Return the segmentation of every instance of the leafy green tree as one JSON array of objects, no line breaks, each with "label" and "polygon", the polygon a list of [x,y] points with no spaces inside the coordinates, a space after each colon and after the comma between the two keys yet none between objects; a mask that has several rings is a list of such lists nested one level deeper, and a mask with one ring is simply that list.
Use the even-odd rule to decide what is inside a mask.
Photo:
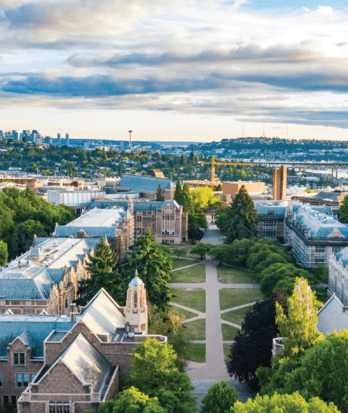
[{"label": "leafy green tree", "polygon": [[252,238],[257,236],[257,229],[256,220],[257,214],[252,200],[248,194],[246,189],[244,185],[242,185],[232,204],[230,209],[228,213],[229,217],[228,225],[226,235],[226,243],[231,243],[237,239]]},{"label": "leafy green tree", "polygon": [[155,339],[147,338],[144,342],[138,345],[134,351],[131,361],[131,365],[130,382],[142,392],[146,394],[150,397],[157,397],[162,407],[165,407],[169,413],[192,413],[196,411],[196,402],[194,397],[189,393],[193,388],[190,383],[190,380],[186,373],[180,372],[175,364],[176,359],[176,355],[171,346],[167,344],[163,344]]},{"label": "leafy green tree", "polygon": [[285,314],[283,308],[276,302],[276,321],[281,337],[287,337],[284,343],[284,355],[295,359],[303,354],[305,350],[315,345],[318,341],[322,339],[322,334],[318,332],[316,328],[318,321],[317,312],[321,305],[316,299],[315,294],[311,290],[308,283],[305,279],[296,278],[296,286],[293,295],[288,298],[288,315]]},{"label": "leafy green tree", "polygon": [[14,227],[14,223],[12,217],[12,212],[9,208],[4,205],[3,206],[0,202],[0,239],[6,239],[13,228]]},{"label": "leafy green tree", "polygon": [[3,241],[0,240],[0,266],[3,266],[7,263],[8,259],[8,253],[7,244]]},{"label": "leafy green tree", "polygon": [[194,241],[199,241],[203,238],[204,234],[197,224],[193,224],[189,223],[188,226],[188,238]]},{"label": "leafy green tree", "polygon": [[205,213],[201,212],[203,213],[198,213],[190,214],[188,218],[189,218],[187,222],[196,224],[202,229],[208,229],[208,225],[207,220]]},{"label": "leafy green tree", "polygon": [[231,377],[235,376],[240,382],[245,381],[253,391],[258,391],[259,387],[256,372],[259,366],[267,367],[271,367],[272,351],[272,340],[278,336],[279,331],[275,322],[276,312],[276,308],[275,304],[277,303],[283,308],[285,313],[287,312],[286,292],[282,289],[272,294],[271,298],[261,301],[256,302],[246,314],[241,330],[237,334],[231,347],[229,355],[229,360],[227,364],[227,371]]},{"label": "leafy green tree", "polygon": [[103,237],[95,247],[94,255],[89,255],[89,263],[85,266],[91,278],[86,279],[81,279],[79,282],[78,295],[76,302],[79,305],[86,305],[101,288],[105,288],[108,293],[121,305],[125,304],[124,290],[122,278],[118,270],[115,270],[118,260],[116,254],[112,251],[109,245]]},{"label": "leafy green tree", "polygon": [[348,196],[347,194],[344,198],[343,202],[340,207],[338,211],[338,218],[341,223],[348,223]]},{"label": "leafy green tree", "polygon": [[248,399],[246,403],[236,402],[233,408],[231,408],[231,413],[339,413],[337,407],[331,403],[328,405],[323,401],[318,398],[312,398],[307,402],[302,396],[297,393],[289,394],[282,395],[276,394],[271,397],[266,396],[262,397],[258,395],[254,400]]},{"label": "leafy green tree", "polygon": [[216,191],[223,191],[223,186],[220,184],[222,183],[218,184],[218,185],[215,190]]},{"label": "leafy green tree", "polygon": [[7,238],[8,250],[10,259],[12,260],[23,253],[29,250],[33,242],[34,235],[37,235],[39,237],[47,237],[48,235],[43,226],[40,222],[32,220],[26,220],[25,222],[21,223],[15,227],[11,234]]},{"label": "leafy green tree", "polygon": [[339,333],[334,332],[315,344],[312,348],[307,349],[302,357],[295,361],[287,357],[281,360],[278,367],[272,369],[268,377],[264,377],[261,388],[261,394],[273,395],[275,393],[284,394],[298,391],[307,401],[313,397],[318,397],[323,400],[334,403],[341,412],[348,412],[348,392],[347,388],[348,376],[348,331],[344,330]]},{"label": "leafy green tree", "polygon": [[214,197],[212,190],[210,187],[199,187],[192,190],[191,193],[192,202],[194,211],[197,213],[202,212],[208,209],[213,206],[216,207],[219,203],[221,204],[220,198],[218,197]]},{"label": "leafy green tree", "polygon": [[328,267],[327,267],[323,264],[319,264],[316,268],[314,272],[315,282],[317,283],[321,283],[328,284],[328,278],[329,272]]},{"label": "leafy green tree", "polygon": [[183,191],[180,180],[180,177],[177,182],[175,191],[174,196],[174,200],[179,203],[179,199],[182,191]]},{"label": "leafy green tree", "polygon": [[205,259],[206,255],[211,249],[211,245],[209,244],[203,243],[199,243],[191,249],[191,254],[196,254],[200,255],[201,260]]},{"label": "leafy green tree", "polygon": [[[184,212],[188,212],[186,213],[191,214],[193,213],[193,207],[192,203],[191,194],[188,192],[183,190],[180,195],[178,199],[178,203],[183,207]],[[184,187],[186,185],[185,183]]]},{"label": "leafy green tree", "polygon": [[174,248],[172,251],[174,256],[178,257],[183,258],[187,255],[187,251],[186,248]]},{"label": "leafy green tree", "polygon": [[228,386],[225,381],[221,381],[214,384],[209,388],[207,395],[203,398],[202,403],[201,413],[212,413],[210,412],[219,413],[229,413],[231,406],[233,406],[238,399],[238,395],[234,389],[234,388]]},{"label": "leafy green tree", "polygon": [[134,387],[130,387],[130,388],[123,391],[118,394],[115,399],[113,399],[105,403],[100,405],[99,409],[99,413],[168,413],[167,409],[161,407],[157,398],[151,398]]},{"label": "leafy green tree", "polygon": [[161,310],[165,310],[169,304],[171,297],[170,290],[168,285],[171,275],[172,266],[170,257],[164,254],[159,246],[151,235],[150,228],[147,228],[144,235],[135,241],[134,251],[129,255],[127,264],[122,267],[122,277],[129,282],[134,276],[136,270],[144,283],[147,291],[147,297],[150,302],[155,305]]}]

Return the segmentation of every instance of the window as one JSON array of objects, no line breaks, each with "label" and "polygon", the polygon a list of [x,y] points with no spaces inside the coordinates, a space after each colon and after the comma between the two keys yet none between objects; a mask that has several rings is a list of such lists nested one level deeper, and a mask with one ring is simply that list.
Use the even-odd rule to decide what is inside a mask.
[{"label": "window", "polygon": [[325,263],[325,258],[323,257],[317,256],[319,257],[315,257],[315,263]]},{"label": "window", "polygon": [[17,376],[17,387],[23,387],[23,375],[20,373],[18,373]]},{"label": "window", "polygon": [[11,396],[11,404],[14,406],[16,406],[16,396]]},{"label": "window", "polygon": [[335,253],[337,253],[341,251],[341,247],[339,246],[333,246],[332,248],[332,252]]},{"label": "window", "polygon": [[25,373],[23,375],[23,387],[27,387],[29,383],[29,374]]},{"label": "window", "polygon": [[25,365],[25,354],[23,353],[14,353],[14,365]]},{"label": "window", "polygon": [[155,227],[155,224],[153,222],[152,224],[152,228],[154,231]]},{"label": "window", "polygon": [[316,246],[315,248],[315,252],[318,253],[325,253],[325,246]]},{"label": "window", "polygon": [[65,308],[68,308],[68,301],[69,300],[65,299]]},{"label": "window", "polygon": [[274,221],[265,221],[264,224],[265,227],[274,227],[276,226],[276,222]]},{"label": "window", "polygon": [[0,389],[3,385],[2,372],[1,374],[0,372]]},{"label": "window", "polygon": [[141,222],[142,220],[142,216],[141,215],[137,215],[137,222]]},{"label": "window", "polygon": [[3,395],[3,404],[5,405],[9,404],[9,396],[5,395],[4,397]]}]

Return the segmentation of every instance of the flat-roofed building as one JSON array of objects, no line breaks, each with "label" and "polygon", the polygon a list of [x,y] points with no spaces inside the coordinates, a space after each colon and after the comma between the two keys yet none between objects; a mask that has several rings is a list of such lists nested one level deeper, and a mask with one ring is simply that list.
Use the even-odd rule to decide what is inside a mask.
[{"label": "flat-roofed building", "polygon": [[111,247],[117,254],[122,263],[126,257],[126,252],[132,248],[134,243],[134,220],[132,210],[126,210],[120,206],[115,208],[105,209],[94,208],[85,213],[75,220],[64,226],[57,224],[52,236],[56,238],[62,237],[93,238],[101,239],[100,238],[106,237]]},{"label": "flat-roofed building", "polygon": [[29,251],[4,266],[0,272],[0,313],[11,312],[15,314],[39,314],[43,312],[50,314],[69,314],[71,310],[71,305],[77,297],[78,282],[89,277],[85,266],[88,261],[88,254],[92,254],[99,239],[57,238],[36,238]]}]

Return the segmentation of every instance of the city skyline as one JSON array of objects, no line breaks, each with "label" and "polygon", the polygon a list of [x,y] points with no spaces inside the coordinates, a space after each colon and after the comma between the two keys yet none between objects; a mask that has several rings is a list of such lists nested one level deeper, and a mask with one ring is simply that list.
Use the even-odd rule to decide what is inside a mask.
[{"label": "city skyline", "polygon": [[346,97],[348,72],[346,68],[348,50],[347,5],[342,1],[324,1],[266,2],[237,0],[233,2],[211,1],[170,2],[108,1],[53,0],[44,3],[34,0],[23,3],[12,0],[0,0],[2,68],[0,72],[1,130],[37,129],[54,138],[59,130],[69,131],[70,139],[105,139],[128,140],[130,129],[134,131],[132,138],[136,141],[159,140],[210,141],[241,136],[275,136],[293,139],[348,139],[348,102]]}]

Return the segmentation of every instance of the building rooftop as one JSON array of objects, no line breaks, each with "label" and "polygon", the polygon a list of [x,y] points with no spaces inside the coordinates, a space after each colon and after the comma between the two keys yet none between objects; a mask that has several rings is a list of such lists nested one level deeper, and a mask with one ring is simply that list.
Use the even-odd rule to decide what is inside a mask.
[{"label": "building rooftop", "polygon": [[159,184],[162,189],[175,189],[174,185],[169,179],[165,178],[153,177],[133,175],[124,175],[119,182],[118,187],[121,188],[127,188],[132,191],[141,192],[151,192],[156,193]]},{"label": "building rooftop", "polygon": [[294,219],[304,228],[309,231],[309,236],[313,238],[328,238],[332,237],[346,239],[344,238],[348,238],[348,226],[339,222],[337,219],[330,215],[325,214],[320,212],[309,206],[305,205],[306,206],[299,207],[295,212]]},{"label": "building rooftop", "polygon": [[126,217],[127,213],[124,208],[103,209],[99,209],[95,207],[89,211],[85,212],[82,216],[64,226],[57,225],[54,234],[57,237],[64,237],[77,236],[77,232],[84,231],[86,237],[93,237],[100,238],[106,236],[112,238],[116,237],[117,227]]},{"label": "building rooftop", "polygon": [[62,280],[65,268],[75,267],[79,259],[82,260],[85,254],[89,252],[92,246],[95,246],[98,240],[91,240],[68,238],[41,238],[35,240],[33,245],[30,250],[8,264],[0,270],[0,296],[7,300],[47,300],[53,283],[57,284]]},{"label": "building rooftop", "polygon": [[335,294],[333,294],[330,299],[326,302],[324,306],[320,308],[317,314],[318,318],[317,330],[324,334],[326,336],[336,331],[337,333],[341,330],[348,329],[348,314],[340,300],[339,300]]}]

